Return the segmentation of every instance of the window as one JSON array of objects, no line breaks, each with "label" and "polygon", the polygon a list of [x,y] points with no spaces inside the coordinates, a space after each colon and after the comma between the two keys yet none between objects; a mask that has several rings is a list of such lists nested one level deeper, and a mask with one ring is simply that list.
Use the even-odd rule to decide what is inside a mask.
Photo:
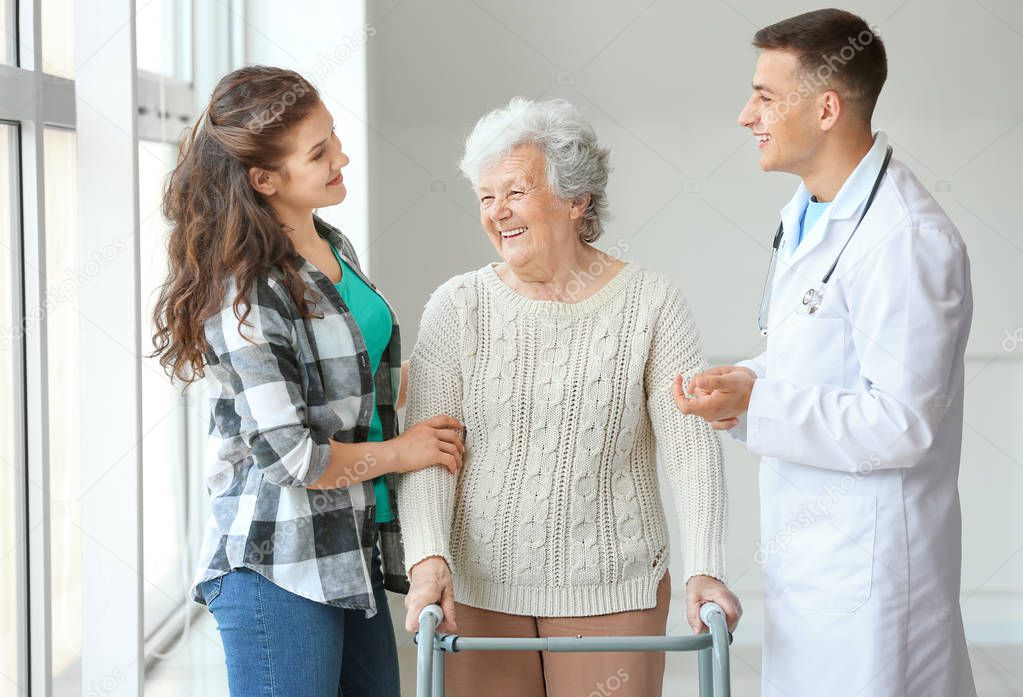
[{"label": "window", "polygon": [[138,8],[136,18],[137,69],[141,71],[190,82],[192,76],[191,57],[191,3],[178,0],[151,0]]},{"label": "window", "polygon": [[49,457],[51,516],[51,545],[52,651],[54,694],[77,694],[80,690],[80,668],[82,637],[82,540],[80,492],[82,484],[80,458],[80,391],[79,311],[78,298],[81,287],[99,272],[92,263],[82,263],[77,243],[76,206],[76,137],[73,131],[47,127],[44,137],[46,252],[46,302],[48,378]]},{"label": "window", "polygon": [[[181,384],[171,384],[157,359],[144,358],[141,379],[143,498],[144,632],[147,656],[162,662],[173,657],[188,639],[190,623],[198,607],[187,596],[194,572],[197,547],[209,513],[203,477],[203,452],[208,415],[201,385],[192,385],[184,396]],[[151,353],[152,312],[159,288],[166,278],[168,226],[162,215],[161,205],[167,178],[177,162],[180,139],[195,121],[196,93],[192,64],[192,3],[153,0],[138,8],[136,23],[139,188],[140,320],[142,353]],[[227,5],[202,5],[196,10],[204,13],[203,27],[218,25],[213,15],[227,14]],[[160,682],[150,683],[147,675],[145,690],[161,691]],[[217,60],[207,52],[206,71]]]},{"label": "window", "polygon": [[[0,696],[34,693],[79,694],[82,625],[80,515],[76,500],[80,478],[77,413],[78,409],[75,296],[61,272],[75,266],[66,260],[77,256],[75,220],[76,181],[74,84],[66,78],[74,73],[74,20],[72,0],[0,1],[0,123],[0,511],[0,595]],[[42,45],[33,45],[32,37],[39,31]],[[51,480],[45,491],[40,483]]]},{"label": "window", "polygon": [[0,63],[11,65],[16,64],[16,29],[14,0],[0,0]]},{"label": "window", "polygon": [[[155,361],[142,359],[140,397],[111,376],[99,335],[115,338],[133,355],[135,338],[148,349],[153,292],[164,279],[166,226],[159,209],[165,178],[177,159],[177,140],[194,119],[196,91],[207,95],[214,79],[229,68],[234,37],[240,36],[240,3],[195,3],[191,0],[147,0],[132,8],[66,0],[0,0],[0,271],[0,697],[21,697],[28,693],[71,695],[92,689],[109,673],[108,648],[117,646],[115,662],[126,684],[117,689],[138,693],[148,660],[166,656],[197,606],[186,600],[198,541],[209,511],[201,472],[207,410],[198,385],[184,398]],[[77,151],[101,154],[107,127],[81,126],[75,121],[83,106],[106,117],[102,125],[136,116],[139,169],[139,229],[132,229],[123,180],[109,200],[100,201],[105,174],[100,156],[78,162]],[[130,447],[131,464],[120,468],[141,488],[144,509],[118,510],[96,484],[122,453],[113,451],[138,427],[140,419],[144,438]],[[110,255],[93,252],[105,213],[116,200],[115,218],[133,262],[136,242],[140,253],[137,264],[111,263]],[[133,57],[122,42],[109,40],[135,27],[139,74],[135,85],[96,70],[115,50],[120,65]],[[82,554],[95,544],[112,547],[138,563],[127,569],[83,564]],[[107,385],[119,395],[117,416],[131,428],[108,439],[109,413],[93,408]],[[135,319],[113,305],[140,283],[141,338],[136,336]],[[125,614],[82,612],[109,593],[124,597]],[[93,55],[75,55],[75,35],[95,40]],[[204,31],[203,54],[193,63],[193,33]],[[132,534],[96,539],[116,528],[123,516]],[[91,582],[90,573],[124,582],[117,589]],[[143,571],[143,598],[138,597],[137,568]],[[138,532],[146,551],[142,560],[133,535]],[[92,194],[79,202],[79,183]],[[131,630],[147,637],[140,647]],[[45,491],[32,482],[49,478]],[[101,447],[87,453],[82,442]],[[115,365],[125,375],[127,360]],[[142,600],[144,621],[136,616]]]},{"label": "window", "polygon": [[0,525],[0,697],[13,697],[18,694],[22,679],[19,657],[19,628],[22,624],[19,614],[20,561],[24,547],[23,528],[19,519],[22,509],[17,500],[21,487],[21,469],[16,448],[16,409],[20,408],[17,396],[22,390],[17,378],[17,364],[20,359],[21,344],[15,290],[12,280],[20,276],[15,270],[14,213],[17,209],[17,198],[13,183],[16,177],[17,130],[15,126],[0,123],[0,197],[4,214],[0,215],[0,516],[4,517]]},{"label": "window", "polygon": [[[142,374],[143,486],[144,601],[145,636],[151,636],[187,602],[186,593],[193,573],[194,555],[188,545],[187,470],[185,419],[185,404],[180,385],[172,385],[156,359],[144,358]],[[143,355],[151,352],[152,311],[159,288],[167,273],[166,240],[168,228],[161,214],[161,200],[166,177],[172,169],[177,153],[175,145],[164,143],[139,143],[139,187],[142,338]]]},{"label": "window", "polygon": [[73,0],[47,0],[41,4],[42,36],[42,62],[44,72],[73,80],[75,71],[74,13],[75,7]]}]

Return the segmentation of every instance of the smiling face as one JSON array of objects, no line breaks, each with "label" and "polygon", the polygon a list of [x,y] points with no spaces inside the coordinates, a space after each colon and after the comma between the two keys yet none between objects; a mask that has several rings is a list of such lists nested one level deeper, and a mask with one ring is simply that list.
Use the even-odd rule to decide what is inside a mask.
[{"label": "smiling face", "polygon": [[552,266],[560,256],[579,245],[578,221],[585,207],[561,200],[550,191],[546,179],[546,163],[543,153],[535,146],[523,145],[515,148],[495,164],[481,172],[477,185],[482,226],[502,258],[514,269],[526,269],[531,265]]},{"label": "smiling face", "polygon": [[801,73],[799,62],[794,52],[780,50],[763,50],[759,57],[753,81],[753,93],[739,115],[738,124],[751,130],[761,153],[760,164],[763,171],[782,171],[802,175],[809,166],[820,146],[823,133],[819,118],[822,95],[818,94],[799,78]]},{"label": "smiling face", "polygon": [[294,129],[288,136],[291,143],[290,153],[276,172],[253,170],[253,186],[264,195],[274,208],[280,211],[304,211],[338,204],[347,196],[341,169],[349,163],[349,157],[343,152],[339,138],[334,132],[333,118],[321,101],[310,112]]}]

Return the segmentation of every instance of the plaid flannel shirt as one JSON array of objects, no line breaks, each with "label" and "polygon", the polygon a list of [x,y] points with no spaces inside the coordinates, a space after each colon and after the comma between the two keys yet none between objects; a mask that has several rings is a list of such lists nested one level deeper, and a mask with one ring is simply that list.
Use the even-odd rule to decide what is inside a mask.
[{"label": "plaid flannel shirt", "polygon": [[[387,440],[398,434],[395,406],[400,380],[400,340],[398,324],[392,307],[393,334],[375,376],[357,323],[328,278],[304,259],[299,274],[318,298],[313,312],[323,317],[302,320],[290,295],[274,273],[258,278],[248,298],[251,309],[242,338],[232,306],[238,287],[230,280],[221,312],[205,322],[211,414],[206,460],[206,478],[212,509],[201,551],[200,564],[191,593],[194,601],[205,603],[199,584],[240,567],[251,568],[282,588],[315,601],[343,608],[365,609],[369,617],[377,611],[370,580],[372,552],[379,536],[386,588],[396,592],[408,592],[393,472],[386,475],[394,521],[380,524],[375,521],[375,494],[371,478],[344,488],[317,490],[305,488],[323,476],[332,453],[327,439],[348,443],[366,442],[375,401]],[[316,218],[317,233],[331,242],[356,273],[375,289],[362,272],[352,245],[341,232]],[[369,458],[354,467],[373,467]]]}]

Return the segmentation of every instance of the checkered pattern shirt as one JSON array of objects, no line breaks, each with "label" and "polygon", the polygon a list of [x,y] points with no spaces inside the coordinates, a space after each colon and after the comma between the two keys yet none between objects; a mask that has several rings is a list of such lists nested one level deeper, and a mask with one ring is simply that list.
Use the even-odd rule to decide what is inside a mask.
[{"label": "checkered pattern shirt", "polygon": [[[371,478],[348,487],[322,490],[306,488],[324,474],[332,453],[328,439],[348,443],[366,442],[375,402],[387,440],[398,434],[395,403],[400,381],[400,339],[397,321],[392,308],[393,334],[374,377],[360,328],[328,278],[306,260],[299,271],[315,302],[314,313],[323,317],[303,320],[288,291],[272,273],[257,280],[248,298],[251,311],[241,333],[232,307],[238,288],[228,280],[222,311],[205,322],[211,415],[206,461],[206,479],[212,509],[191,594],[195,601],[205,603],[199,584],[240,567],[251,568],[285,590],[331,606],[366,610],[368,617],[377,611],[369,577],[372,552],[379,538],[387,589],[407,593],[394,474],[386,474],[395,520],[380,524],[375,521],[375,495]],[[352,245],[339,231],[316,218],[317,231],[334,245],[357,274],[375,288],[362,272]],[[371,458],[354,466],[372,467]]]}]

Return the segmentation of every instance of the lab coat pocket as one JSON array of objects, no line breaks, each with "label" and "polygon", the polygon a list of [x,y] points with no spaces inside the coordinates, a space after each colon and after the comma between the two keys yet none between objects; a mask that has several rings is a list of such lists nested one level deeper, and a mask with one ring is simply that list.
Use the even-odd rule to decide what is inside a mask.
[{"label": "lab coat pocket", "polygon": [[833,492],[825,492],[814,498],[798,496],[779,496],[766,507],[775,511],[769,526],[771,535],[765,536],[764,546],[773,545],[775,553],[771,570],[765,562],[765,573],[775,576],[777,583],[772,584],[774,591],[784,593],[792,604],[806,609],[836,612],[852,612],[867,602],[871,593],[877,508],[875,497],[851,495],[836,487]]},{"label": "lab coat pocket", "polygon": [[800,309],[785,318],[769,341],[771,345],[768,354],[768,376],[798,385],[825,384],[838,385],[842,383],[844,369],[845,323],[843,319],[835,317],[810,316]]}]

